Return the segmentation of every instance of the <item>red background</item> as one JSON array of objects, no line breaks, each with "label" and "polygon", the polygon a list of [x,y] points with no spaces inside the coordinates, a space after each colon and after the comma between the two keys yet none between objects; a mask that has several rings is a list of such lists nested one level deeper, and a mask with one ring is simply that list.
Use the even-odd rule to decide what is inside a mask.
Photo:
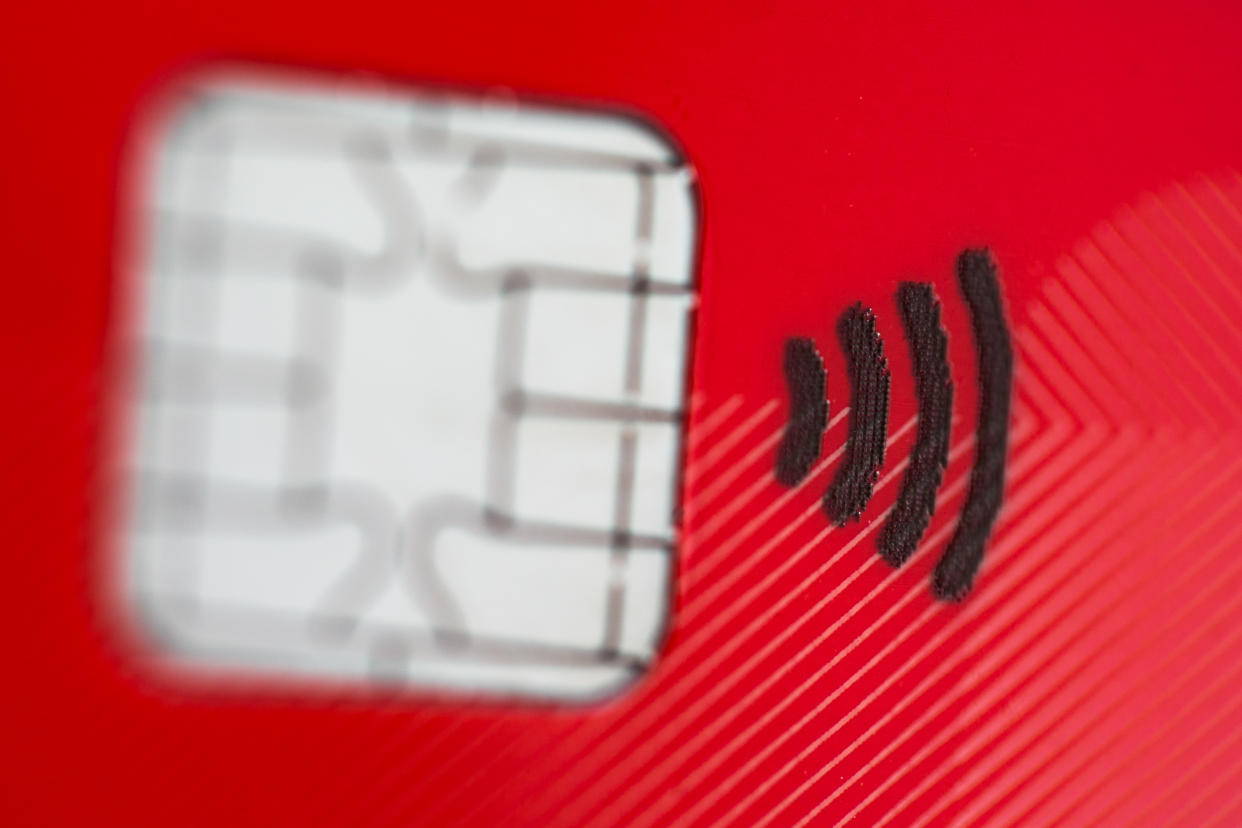
[{"label": "red background", "polygon": [[[833,411],[846,402],[830,326],[844,305],[860,298],[878,309],[894,375],[891,433],[913,413],[908,365],[890,297],[897,278],[931,278],[944,300],[958,390],[956,440],[973,430],[972,352],[950,265],[963,246],[986,244],[996,251],[1013,326],[1029,325],[1045,284],[1078,246],[1123,205],[1206,172],[1227,191],[1242,157],[1242,11],[1235,4],[1046,4],[1029,13],[948,4],[631,2],[627,3],[115,2],[93,6],[48,2],[7,8],[0,30],[0,211],[0,347],[3,556],[0,802],[11,824],[455,823],[539,825],[724,818],[823,821],[852,816],[861,824],[964,818],[1240,822],[1242,714],[1231,705],[1242,645],[1227,636],[1242,615],[1231,600],[1238,522],[1235,428],[1238,272],[1226,201],[1165,198],[1200,268],[1223,274],[1203,289],[1166,245],[1112,269],[1140,298],[1096,319],[1118,346],[1088,357],[1092,334],[1042,340],[1052,355],[1037,369],[1020,346],[1013,457],[1040,438],[1028,489],[1015,479],[995,547],[1009,535],[1028,574],[1003,588],[993,557],[963,607],[937,607],[925,587],[934,549],[891,578],[865,539],[823,569],[862,527],[836,532],[796,557],[825,525],[818,516],[770,543],[823,489],[806,487],[749,537],[740,529],[784,494],[759,466],[741,463],[778,426],[784,406],[778,356],[786,335],[814,335],[828,356]],[[663,662],[633,694],[593,709],[559,709],[417,695],[360,695],[318,687],[202,687],[145,673],[122,649],[99,590],[109,486],[105,411],[121,281],[124,163],[139,115],[171,77],[217,61],[281,65],[482,91],[497,85],[544,98],[636,109],[658,121],[684,146],[701,179],[701,284],[688,464],[710,470],[688,478],[678,611]],[[738,394],[734,425],[776,399],[772,415],[735,446],[697,429]],[[1103,586],[1080,594],[1063,576],[1099,564]],[[952,618],[982,600],[990,602],[969,636]],[[957,502],[939,509],[933,531],[951,523]],[[949,482],[970,466],[969,450],[950,465]],[[892,446],[888,471],[907,452],[908,437]],[[1092,527],[1107,519],[1110,534],[1088,545]],[[955,666],[922,688],[951,655]],[[867,697],[904,666],[903,679]]]}]

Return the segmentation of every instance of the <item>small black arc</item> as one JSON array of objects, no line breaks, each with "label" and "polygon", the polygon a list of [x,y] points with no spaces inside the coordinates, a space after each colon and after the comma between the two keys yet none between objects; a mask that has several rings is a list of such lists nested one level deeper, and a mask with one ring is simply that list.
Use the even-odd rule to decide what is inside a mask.
[{"label": "small black arc", "polygon": [[778,481],[789,488],[795,486],[805,478],[820,455],[829,412],[826,390],[827,376],[823,361],[812,340],[805,338],[791,338],[785,343],[783,367],[789,398],[789,418],[777,453],[775,473]]},{"label": "small black arc", "polygon": [[842,527],[851,519],[858,520],[870,499],[885,457],[890,388],[890,375],[874,312],[857,303],[846,309],[838,320],[837,335],[846,360],[851,390],[849,425],[843,461],[823,499],[823,507],[830,520]]},{"label": "small black arc", "polygon": [[1013,369],[1013,351],[1008,327],[1005,319],[996,265],[988,249],[967,249],[959,255],[956,268],[959,287],[969,310],[977,354],[979,400],[975,447],[976,455],[967,497],[952,538],[932,575],[932,591],[939,600],[961,601],[970,590],[983,559],[985,546],[1002,503],[1007,450]]},{"label": "small black arc", "polygon": [[882,558],[893,567],[900,567],[912,556],[925,532],[936,507],[936,498],[948,461],[950,430],[954,389],[947,356],[948,338],[941,321],[941,307],[932,286],[926,283],[901,282],[896,297],[910,353],[917,407],[917,434],[897,500],[887,518],[878,540],[878,549]]}]

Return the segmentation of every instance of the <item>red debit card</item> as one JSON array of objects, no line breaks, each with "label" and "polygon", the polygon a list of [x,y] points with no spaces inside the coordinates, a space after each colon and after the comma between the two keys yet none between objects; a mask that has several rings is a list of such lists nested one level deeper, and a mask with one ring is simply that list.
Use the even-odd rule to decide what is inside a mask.
[{"label": "red debit card", "polygon": [[1242,566],[1242,434],[1233,426],[1242,396],[1242,12],[1225,4],[1005,7],[820,4],[437,4],[284,2],[143,5],[123,0],[85,8],[24,4],[3,26],[3,323],[5,539],[2,819],[7,824],[854,825],[1234,825],[1242,823]]}]

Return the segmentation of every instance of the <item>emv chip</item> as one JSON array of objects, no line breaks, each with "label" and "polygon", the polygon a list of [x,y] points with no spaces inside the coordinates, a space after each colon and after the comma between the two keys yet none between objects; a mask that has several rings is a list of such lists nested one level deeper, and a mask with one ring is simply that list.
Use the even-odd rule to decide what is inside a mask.
[{"label": "emv chip", "polygon": [[506,95],[480,99],[360,88],[243,74],[217,73],[182,85],[153,139],[136,209],[144,232],[135,280],[139,308],[127,467],[133,495],[121,541],[124,596],[173,660],[269,674],[280,672],[569,698],[593,697],[622,686],[652,663],[670,611],[697,218],[693,172],[666,139],[639,121],[611,114],[525,105]]}]

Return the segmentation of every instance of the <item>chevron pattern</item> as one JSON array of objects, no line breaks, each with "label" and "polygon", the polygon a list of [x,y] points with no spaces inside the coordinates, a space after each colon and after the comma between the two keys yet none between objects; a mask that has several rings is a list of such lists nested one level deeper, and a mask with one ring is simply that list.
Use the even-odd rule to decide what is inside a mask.
[{"label": "chevron pattern", "polygon": [[[377,718],[357,739],[383,743],[311,800],[353,790],[361,819],[382,822],[560,825],[730,825],[1239,824],[1242,820],[1242,766],[1226,763],[1242,739],[1242,631],[1228,624],[1242,598],[1242,421],[1242,260],[1242,177],[1229,173],[1166,187],[1123,208],[1044,269],[1041,296],[1028,307],[1012,308],[1018,364],[1006,500],[974,593],[960,607],[932,601],[926,577],[953,529],[972,463],[972,417],[958,415],[935,517],[909,565],[893,571],[874,552],[874,537],[894,499],[914,433],[914,420],[892,422],[871,521],[841,529],[823,522],[816,497],[840,459],[848,411],[835,405],[824,444],[830,448],[799,489],[784,490],[772,481],[771,460],[784,424],[779,400],[693,399],[685,482],[684,537],[674,630],[657,669],[627,696],[586,711],[461,708]],[[489,786],[447,785],[467,775]]]}]

